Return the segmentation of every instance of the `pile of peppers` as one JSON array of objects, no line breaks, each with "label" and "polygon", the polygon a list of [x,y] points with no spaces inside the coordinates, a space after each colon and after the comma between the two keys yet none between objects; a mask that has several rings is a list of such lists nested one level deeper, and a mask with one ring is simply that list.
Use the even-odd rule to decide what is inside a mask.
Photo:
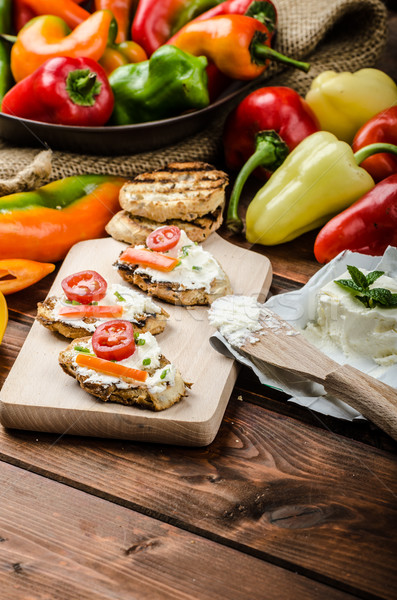
[{"label": "pile of peppers", "polygon": [[[388,246],[397,244],[397,86],[386,74],[374,69],[364,69],[355,73],[338,73],[328,72],[317,77],[305,99],[289,88],[263,88],[249,94],[230,114],[225,124],[224,135],[225,162],[230,169],[240,169],[230,196],[226,223],[234,233],[243,230],[243,223],[238,213],[238,203],[244,183],[251,173],[267,181],[254,196],[247,208],[245,223],[246,239],[253,244],[274,245],[290,241],[304,233],[322,227],[315,240],[314,253],[317,260],[322,263],[327,262],[345,249],[380,256]],[[334,90],[335,98],[328,113],[325,109],[331,95],[332,86],[336,86]],[[319,92],[323,85],[327,88],[323,98]]]},{"label": "pile of peppers", "polygon": [[[96,0],[87,1],[76,0],[3,0],[0,6],[0,95],[2,112],[21,118],[67,125],[123,125],[168,118],[190,110],[203,108],[215,99],[232,80],[250,80],[259,76],[273,59],[307,72],[309,65],[276,52],[271,45],[277,22],[277,12],[271,0]],[[68,105],[68,110],[56,110],[61,101]],[[157,91],[162,91],[161,97],[154,101]],[[22,102],[29,95],[30,103]]]}]

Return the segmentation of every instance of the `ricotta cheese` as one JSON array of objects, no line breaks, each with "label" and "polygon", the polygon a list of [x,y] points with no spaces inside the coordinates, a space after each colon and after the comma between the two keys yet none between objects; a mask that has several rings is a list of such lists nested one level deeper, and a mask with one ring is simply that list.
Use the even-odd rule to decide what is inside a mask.
[{"label": "ricotta cheese", "polygon": [[[180,260],[180,264],[175,267],[171,272],[163,272],[147,267],[137,267],[136,273],[148,275],[152,281],[179,284],[180,289],[203,289],[207,292],[211,292],[211,285],[214,279],[223,278],[224,276],[219,264],[213,256],[207,251],[189,239],[185,231],[181,230],[180,238],[177,244],[172,249],[161,253]],[[145,248],[143,245],[135,247],[140,248]]]},{"label": "ricotta cheese", "polygon": [[[397,308],[385,308],[378,306],[371,308],[366,307],[350,293],[331,281],[320,290],[316,298],[316,317],[314,322],[310,322],[303,331],[308,340],[319,347],[325,347],[331,343],[342,349],[346,356],[363,356],[371,358],[378,364],[382,366],[388,366],[397,362]],[[397,281],[383,274],[370,287],[379,287],[388,289],[393,293],[397,293]],[[337,279],[350,279],[350,274],[346,272]],[[362,270],[366,275],[368,271]]]},{"label": "ricotta cheese", "polygon": [[[136,344],[135,352],[127,358],[117,362],[130,368],[146,371],[153,371],[147,378],[144,384],[152,394],[157,394],[165,390],[168,385],[174,385],[176,369],[174,365],[170,363],[160,368],[160,363],[161,351],[156,339],[150,332],[139,334],[136,338]],[[143,384],[137,382],[136,386],[132,383],[124,381],[117,377],[101,373],[92,369],[77,365],[75,358],[79,354],[79,350],[74,350],[74,362],[77,373],[87,378],[87,382],[104,386],[113,384],[120,389],[127,389],[130,387],[136,387]],[[82,347],[93,353],[91,340],[83,342],[76,340],[75,347]]]},{"label": "ricotta cheese", "polygon": [[[217,328],[230,344],[238,347],[248,342],[253,343],[257,342],[259,339],[255,333],[260,334],[264,333],[261,320],[266,321],[267,326],[273,327],[269,320],[269,311],[254,298],[247,296],[228,295],[220,298],[214,301],[208,312],[208,316],[210,324]],[[274,326],[279,326],[274,319]]]},{"label": "ricotta cheese", "polygon": [[[109,284],[105,297],[98,301],[98,305],[103,305],[108,306],[119,305],[123,307],[123,313],[121,318],[129,321],[135,323],[139,322],[139,318],[148,314],[153,315],[161,313],[161,308],[153,302],[151,298],[123,285],[117,284]],[[94,318],[91,323],[86,320],[67,317],[58,314],[61,308],[70,305],[65,296],[61,296],[55,304],[51,312],[51,317],[54,321],[57,320],[76,328],[81,327],[90,332],[93,333],[99,324],[109,320],[109,318]]]}]

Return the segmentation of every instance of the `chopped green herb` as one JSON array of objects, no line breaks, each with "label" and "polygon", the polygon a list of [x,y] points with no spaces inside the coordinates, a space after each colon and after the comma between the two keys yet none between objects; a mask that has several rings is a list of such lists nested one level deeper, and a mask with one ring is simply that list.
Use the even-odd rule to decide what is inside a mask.
[{"label": "chopped green herb", "polygon": [[381,271],[372,271],[366,275],[360,271],[356,266],[347,266],[351,279],[334,280],[334,282],[354,296],[368,308],[373,308],[379,305],[385,308],[392,308],[397,307],[397,294],[393,293],[389,290],[384,288],[368,288],[385,272]]},{"label": "chopped green herb", "polygon": [[144,360],[143,358],[142,364],[146,366],[149,365],[150,365],[151,361],[151,359],[149,358],[145,358]]},{"label": "chopped green herb", "polygon": [[182,258],[188,256],[189,252],[188,253],[188,248],[192,247],[192,244],[188,244],[190,245],[186,245],[181,248],[182,256]]},{"label": "chopped green herb", "polygon": [[145,345],[146,341],[146,340],[142,338],[138,338],[136,341],[136,344],[140,346],[141,346]]},{"label": "chopped green herb", "polygon": [[115,291],[114,294],[119,301],[124,301],[125,303],[125,298],[117,291]]},{"label": "chopped green herb", "polygon": [[81,303],[77,301],[73,300],[73,301],[66,299],[63,301],[67,304],[72,305],[81,305]]},{"label": "chopped green herb", "polygon": [[168,368],[167,368],[163,370],[160,376],[160,379],[165,379],[166,376],[169,370]]},{"label": "chopped green herb", "polygon": [[193,270],[197,270],[198,271],[202,269],[202,267],[198,266],[192,266],[192,267]]},{"label": "chopped green herb", "polygon": [[96,301],[94,301],[89,304],[93,305],[98,305],[98,302]]},{"label": "chopped green herb", "polygon": [[134,332],[134,340],[136,341],[139,337],[140,333],[138,332]]},{"label": "chopped green herb", "polygon": [[86,353],[90,353],[90,349],[82,346],[76,345],[75,347],[74,345],[74,350],[78,351],[79,352]]}]

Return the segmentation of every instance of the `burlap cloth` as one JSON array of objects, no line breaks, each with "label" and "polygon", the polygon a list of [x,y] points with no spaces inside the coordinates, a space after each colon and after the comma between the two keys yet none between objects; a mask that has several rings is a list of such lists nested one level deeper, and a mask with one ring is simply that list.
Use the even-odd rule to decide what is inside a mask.
[{"label": "burlap cloth", "polygon": [[[276,49],[295,58],[308,60],[312,65],[308,74],[273,64],[253,87],[259,87],[265,83],[269,85],[287,85],[304,95],[308,89],[313,78],[324,70],[331,69],[337,71],[355,71],[361,68],[374,66],[386,42],[387,28],[387,10],[381,0],[274,0],[279,16],[278,31],[275,45]],[[201,160],[216,164],[222,155],[221,134],[226,113],[209,124],[207,129],[174,145],[151,152],[115,157],[85,155],[53,151],[51,180],[77,174],[92,173],[100,174],[105,173],[133,177],[138,173],[162,167],[170,161],[187,160]],[[0,178],[12,177],[16,172],[31,162],[38,152],[37,148],[18,148],[2,141],[0,145]]]}]

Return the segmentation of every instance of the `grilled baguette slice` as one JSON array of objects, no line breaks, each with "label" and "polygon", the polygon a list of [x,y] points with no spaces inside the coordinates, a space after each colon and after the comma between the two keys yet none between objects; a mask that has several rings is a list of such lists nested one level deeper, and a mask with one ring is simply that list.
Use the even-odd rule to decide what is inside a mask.
[{"label": "grilled baguette slice", "polygon": [[[129,212],[122,210],[115,214],[106,226],[106,230],[109,235],[115,239],[133,245],[144,245],[147,237],[154,230],[159,227],[160,223],[143,217],[134,216]],[[190,239],[194,242],[203,242],[209,235],[217,230],[222,225],[222,216],[223,206],[220,206],[212,212],[197,218],[192,221],[183,221],[179,219],[172,219],[167,221],[167,225],[175,225],[184,230]]]},{"label": "grilled baguette slice", "polygon": [[122,208],[133,215],[142,217],[162,223],[171,219],[178,219],[190,221],[214,211],[225,203],[225,188],[228,182],[227,174],[204,162],[175,162],[168,164],[165,168],[149,173],[140,174],[131,181],[124,184],[120,191],[120,204]]},{"label": "grilled baguette slice", "polygon": [[[51,296],[42,302],[38,302],[36,319],[45,327],[50,330],[58,333],[67,338],[75,339],[92,334],[94,329],[105,321],[94,317],[84,317],[75,324],[70,320],[58,318],[54,317],[54,308],[59,300],[56,296]],[[155,335],[161,333],[165,328],[169,314],[161,307],[161,312],[151,314],[145,313],[135,316],[135,320],[131,322],[135,331],[140,332],[149,332]]]},{"label": "grilled baguette slice", "polygon": [[[74,350],[75,342],[71,342],[67,348],[59,354],[59,363],[64,372],[76,379],[80,385],[82,389],[105,402],[109,401],[119,403],[126,405],[137,405],[155,411],[159,411],[168,408],[177,402],[186,395],[188,389],[192,384],[185,383],[179,371],[176,370],[173,384],[167,384],[164,390],[156,393],[150,390],[146,384],[138,381],[127,385],[124,381],[120,380],[117,382],[109,382],[92,381],[89,380],[89,373],[80,370],[74,360],[77,352]],[[160,361],[160,369],[165,367],[171,363],[161,354]],[[91,339],[88,337],[79,339],[79,345],[83,345]],[[153,375],[153,370],[147,372]]]}]

